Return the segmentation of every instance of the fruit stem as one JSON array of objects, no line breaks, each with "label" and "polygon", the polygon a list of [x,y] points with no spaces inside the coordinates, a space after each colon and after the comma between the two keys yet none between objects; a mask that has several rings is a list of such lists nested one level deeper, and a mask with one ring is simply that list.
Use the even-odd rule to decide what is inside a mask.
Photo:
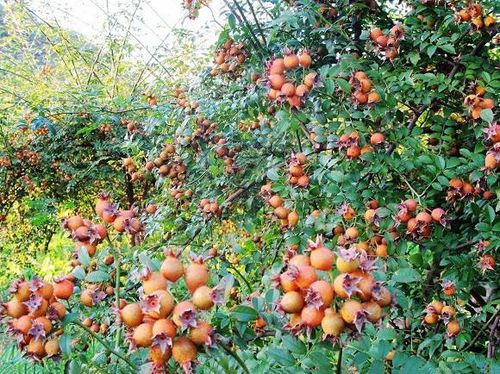
[{"label": "fruit stem", "polygon": [[110,347],[106,341],[101,337],[97,334],[95,333],[86,326],[81,323],[82,322],[76,321],[72,321],[70,322],[78,326],[84,330],[90,335],[100,342],[109,352],[122,360],[126,363],[135,371],[137,370],[137,367],[125,356],[119,352]]},{"label": "fruit stem", "polygon": [[246,366],[244,362],[235,351],[232,350],[225,344],[221,342],[219,344],[222,346],[225,351],[235,359],[245,372],[245,373],[250,374],[250,372],[248,368]]},{"label": "fruit stem", "polygon": [[343,349],[344,348],[340,347],[339,352],[337,363],[336,370],[336,374],[341,374],[342,360]]}]

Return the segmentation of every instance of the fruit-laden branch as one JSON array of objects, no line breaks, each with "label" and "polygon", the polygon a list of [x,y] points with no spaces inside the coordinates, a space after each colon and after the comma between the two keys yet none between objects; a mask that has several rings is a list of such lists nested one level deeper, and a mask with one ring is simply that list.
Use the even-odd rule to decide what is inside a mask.
[{"label": "fruit-laden branch", "polygon": [[[237,12],[229,3],[227,0],[224,0],[224,2],[231,12],[235,17],[240,25],[245,25],[246,27],[249,31],[251,36],[250,35],[249,39],[251,43],[254,47],[257,53],[262,56],[261,51],[263,48],[260,43],[258,39],[254,33],[252,29],[248,23],[248,21],[244,22],[243,20]],[[240,5],[236,3],[238,6]]]},{"label": "fruit-laden branch", "polygon": [[[429,103],[421,106],[414,115],[407,127],[408,131],[410,136],[413,129],[421,116],[425,112],[430,108],[437,102],[438,98],[433,98]],[[454,63],[452,69],[447,77],[450,81],[456,74],[460,66],[462,58],[461,59],[461,55]],[[479,43],[478,43],[471,53],[470,55],[474,56],[483,48],[487,41],[488,40],[484,39]],[[396,143],[392,143],[388,149],[387,154],[392,154],[396,147]]]}]

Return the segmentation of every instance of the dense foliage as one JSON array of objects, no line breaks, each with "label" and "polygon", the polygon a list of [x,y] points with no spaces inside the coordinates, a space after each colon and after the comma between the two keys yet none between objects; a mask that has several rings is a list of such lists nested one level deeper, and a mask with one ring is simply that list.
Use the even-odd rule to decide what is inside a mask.
[{"label": "dense foliage", "polygon": [[[28,361],[18,361],[21,352],[40,362],[35,369],[45,373],[64,368],[70,372],[170,372],[181,366],[188,372],[264,373],[357,372],[363,373],[498,372],[498,272],[495,262],[499,249],[498,178],[500,127],[496,121],[499,83],[499,40],[493,0],[477,3],[430,1],[383,2],[338,0],[335,4],[304,1],[227,1],[227,22],[208,60],[195,55],[190,66],[167,59],[164,63],[176,73],[149,86],[141,79],[146,68],[116,59],[116,45],[99,50],[61,29],[39,24],[29,36],[38,45],[72,45],[71,55],[36,55],[44,64],[41,81],[48,85],[47,92],[23,96],[9,88],[36,77],[18,71],[14,77],[7,61],[0,64],[5,97],[1,99],[0,194],[2,259],[15,255],[25,265],[8,273],[10,280],[23,275],[5,293],[4,311],[6,332],[18,340],[18,347],[6,342],[0,366],[21,371]],[[26,36],[18,33],[30,10],[13,7],[6,19],[0,49],[13,60]],[[49,270],[29,264],[24,248],[52,252],[65,263]],[[183,2],[191,17],[208,4],[196,1]],[[60,73],[73,60],[74,81]],[[60,244],[51,249],[53,235]]]}]

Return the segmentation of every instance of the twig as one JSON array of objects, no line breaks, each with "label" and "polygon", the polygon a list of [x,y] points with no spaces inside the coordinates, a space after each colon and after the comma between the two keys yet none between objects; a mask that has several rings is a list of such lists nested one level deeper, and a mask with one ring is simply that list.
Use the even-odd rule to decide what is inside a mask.
[{"label": "twig", "polygon": [[485,323],[484,323],[482,327],[467,346],[460,350],[461,351],[465,351],[472,347],[483,332],[491,323],[498,315],[500,311],[500,308],[497,308],[495,312],[489,320]]},{"label": "twig", "polygon": [[119,352],[110,347],[108,344],[102,337],[95,333],[86,326],[84,325],[80,322],[75,320],[70,322],[80,327],[97,340],[112,354],[119,358],[129,365],[136,373],[137,371],[137,367],[125,356]]}]

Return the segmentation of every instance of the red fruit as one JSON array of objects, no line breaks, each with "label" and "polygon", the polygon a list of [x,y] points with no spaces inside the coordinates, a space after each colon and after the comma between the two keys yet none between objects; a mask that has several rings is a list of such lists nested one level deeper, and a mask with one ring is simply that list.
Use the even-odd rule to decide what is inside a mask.
[{"label": "red fruit", "polygon": [[184,273],[184,268],[182,263],[179,258],[170,252],[167,256],[162,265],[160,270],[162,275],[168,280],[172,282],[176,282]]},{"label": "red fruit", "polygon": [[325,311],[325,315],[321,322],[321,326],[325,335],[329,335],[335,337],[340,336],[345,327],[345,323],[340,314],[336,313],[334,309],[328,308]]},{"label": "red fruit", "polygon": [[349,301],[345,301],[340,310],[340,313],[344,321],[349,324],[353,324],[356,320],[357,319],[357,315],[363,310],[362,306],[358,301],[352,300],[347,300]]},{"label": "red fruit", "polygon": [[176,333],[176,326],[171,320],[167,319],[158,319],[158,320],[154,322],[152,329],[153,338],[154,337],[161,334],[165,334],[166,336],[171,338],[175,337]]},{"label": "red fruit", "polygon": [[447,332],[448,336],[455,336],[459,334],[461,330],[461,327],[458,321],[457,320],[453,320],[449,322],[447,326]]},{"label": "red fruit", "polygon": [[314,328],[320,325],[325,313],[323,309],[317,309],[316,307],[312,306],[307,306],[302,309],[301,316],[301,320],[304,326],[308,327],[309,328]]},{"label": "red fruit", "polygon": [[304,265],[306,266],[301,266],[297,267],[298,271],[295,280],[296,285],[300,288],[304,289],[309,287],[313,282],[317,280],[317,275],[315,269],[311,266]]},{"label": "red fruit", "polygon": [[416,211],[418,204],[416,200],[412,199],[407,199],[409,200],[405,200],[403,203],[406,207],[409,212],[413,212]]},{"label": "red fruit", "polygon": [[12,286],[10,291],[18,301],[27,301],[29,298],[31,293],[29,283],[25,281],[15,281]]},{"label": "red fruit", "polygon": [[212,289],[206,286],[199,286],[194,292],[192,298],[193,303],[196,307],[197,308],[201,310],[207,310],[211,308],[214,304],[214,301],[212,295]]},{"label": "red fruit", "polygon": [[306,265],[311,265],[309,257],[305,255],[295,255],[288,261],[289,265],[299,266]]},{"label": "red fruit", "polygon": [[167,290],[167,281],[161,273],[157,272],[149,272],[146,276],[142,278],[142,283],[143,289],[145,294],[150,294],[156,291],[161,290]]},{"label": "red fruit", "polygon": [[370,39],[374,41],[378,39],[377,38],[384,35],[381,29],[379,28],[375,28],[370,31]]},{"label": "red fruit", "polygon": [[175,339],[173,343],[172,352],[172,356],[175,361],[180,364],[184,365],[194,361],[197,355],[197,350],[196,346],[190,338],[184,337],[180,337]]},{"label": "red fruit", "polygon": [[68,230],[73,231],[84,225],[84,222],[82,217],[78,216],[74,216],[66,219],[63,224],[64,228]]},{"label": "red fruit", "polygon": [[15,320],[12,321],[12,325],[14,329],[20,332],[25,335],[28,334],[28,333],[32,326],[33,322],[33,317],[28,315],[24,315]]},{"label": "red fruit", "polygon": [[419,212],[415,218],[417,222],[421,223],[428,224],[432,222],[432,218],[430,214],[426,212]]},{"label": "red fruit", "polygon": [[295,95],[295,86],[291,83],[284,83],[282,86],[280,91],[282,95],[289,97],[291,97]]},{"label": "red fruit", "polygon": [[74,283],[69,280],[65,278],[61,279],[56,281],[55,280],[53,293],[56,298],[61,299],[69,299],[69,297],[73,294],[74,288]]},{"label": "red fruit", "polygon": [[171,348],[169,347],[168,346],[165,350],[164,348],[157,345],[156,346],[152,346],[149,353],[149,358],[155,365],[160,367],[164,365],[169,359],[171,356]]},{"label": "red fruit", "polygon": [[379,304],[373,301],[369,301],[362,304],[362,308],[366,313],[368,321],[375,323],[379,321],[381,319],[382,315],[382,309]]},{"label": "red fruit", "polygon": [[191,294],[199,287],[207,284],[209,277],[209,273],[205,263],[191,262],[189,266],[185,270],[184,278],[188,289]]},{"label": "red fruit", "polygon": [[304,78],[304,84],[310,89],[312,89],[314,86],[317,80],[318,75],[314,72],[310,72],[312,73],[308,73]]},{"label": "red fruit", "polygon": [[175,324],[177,326],[182,328],[188,326],[194,326],[196,323],[196,309],[194,304],[190,301],[185,300],[187,301],[183,301],[175,306],[172,315],[172,320]]},{"label": "red fruit", "polygon": [[285,84],[286,80],[284,76],[282,75],[274,74],[270,74],[272,75],[269,75],[268,79],[272,88],[276,90],[281,90],[282,86]]},{"label": "red fruit", "polygon": [[385,48],[387,46],[388,42],[388,37],[384,35],[381,35],[375,39],[376,42],[380,47]]},{"label": "red fruit", "polygon": [[189,331],[189,336],[193,343],[197,345],[211,345],[212,341],[211,335],[213,334],[213,329],[211,325],[205,321],[198,321],[196,327],[192,327]]},{"label": "red fruit", "polygon": [[370,299],[372,295],[372,291],[375,285],[375,280],[371,274],[362,272],[358,270],[350,274],[360,279],[357,285],[358,290],[357,293],[361,300],[366,301]]},{"label": "red fruit", "polygon": [[378,133],[372,133],[370,140],[371,145],[375,146],[383,143],[385,139],[384,135],[381,133],[376,132]]},{"label": "red fruit", "polygon": [[122,310],[121,308],[120,315],[121,321],[129,327],[135,327],[141,324],[143,320],[143,313],[141,308],[138,304],[130,304],[126,305]]},{"label": "red fruit", "polygon": [[109,200],[109,196],[107,194],[101,193],[103,194],[99,194],[99,198],[96,201],[95,206],[95,210],[96,214],[100,217],[102,217],[104,211],[110,204]]},{"label": "red fruit", "polygon": [[358,290],[357,284],[360,280],[359,278],[353,277],[348,273],[344,273],[337,276],[334,281],[333,285],[335,293],[338,297],[345,299],[350,298],[352,294]]},{"label": "red fruit", "polygon": [[164,290],[157,290],[148,295],[145,295],[141,306],[144,313],[147,316],[155,319],[167,317],[174,308],[174,299],[168,291]]},{"label": "red fruit", "polygon": [[276,58],[272,63],[270,69],[270,74],[279,74],[279,75],[283,74],[283,73],[285,69],[284,60],[281,58]]},{"label": "red fruit", "polygon": [[280,302],[280,306],[282,310],[286,313],[297,313],[301,311],[304,306],[304,300],[302,296],[299,292],[295,291],[289,291],[284,294]]},{"label": "red fruit", "polygon": [[328,307],[331,303],[334,297],[334,290],[331,284],[324,280],[319,280],[312,283],[309,288],[306,297],[306,302],[311,305],[322,308]]},{"label": "red fruit", "polygon": [[46,354],[44,346],[44,343],[42,339],[31,339],[29,343],[25,349],[28,354],[37,357],[37,358],[41,358],[45,356]]},{"label": "red fruit", "polygon": [[311,64],[312,63],[312,59],[309,53],[305,51],[299,55],[299,65],[304,68],[308,68]]},{"label": "red fruit", "polygon": [[153,334],[152,329],[152,324],[148,323],[143,323],[139,325],[133,330],[132,339],[133,341],[137,347],[148,347],[151,345],[152,341]]},{"label": "red fruit", "polygon": [[439,320],[439,316],[437,314],[431,313],[427,313],[424,318],[424,322],[429,325],[433,325],[437,324],[438,320]]},{"label": "red fruit", "polygon": [[44,346],[44,349],[48,357],[56,356],[59,355],[60,351],[59,339],[60,338],[57,337],[47,340]]},{"label": "red fruit", "polygon": [[295,291],[299,289],[295,281],[295,277],[290,273],[288,272],[284,272],[286,273],[281,274],[279,278],[281,287],[282,287],[283,291],[287,292],[291,291]]},{"label": "red fruit", "polygon": [[14,318],[18,318],[24,315],[28,314],[28,309],[26,305],[22,302],[14,298],[8,302],[1,304],[4,308],[4,313],[8,316]]},{"label": "red fruit", "polygon": [[67,311],[66,308],[62,303],[58,302],[54,302],[49,305],[47,312],[47,315],[50,319],[55,320],[62,320],[65,316]]},{"label": "red fruit", "polygon": [[284,60],[284,64],[285,68],[291,70],[297,68],[299,65],[299,59],[297,55],[292,53],[290,54],[285,55]]},{"label": "red fruit", "polygon": [[334,253],[330,250],[323,246],[321,246],[312,250],[310,254],[310,258],[311,266],[319,270],[328,271],[332,268],[335,258]]}]

